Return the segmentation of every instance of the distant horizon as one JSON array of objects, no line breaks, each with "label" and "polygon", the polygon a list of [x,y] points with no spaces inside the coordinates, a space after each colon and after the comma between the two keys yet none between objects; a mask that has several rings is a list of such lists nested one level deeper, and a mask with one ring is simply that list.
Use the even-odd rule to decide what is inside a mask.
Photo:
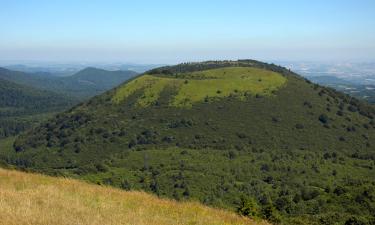
[{"label": "distant horizon", "polygon": [[313,2],[309,1],[287,0],[283,2],[240,0],[230,2],[217,0],[203,2],[195,0],[180,2],[165,0],[154,2],[142,0],[137,2],[116,0],[102,1],[86,1],[60,0],[54,1],[32,0],[3,0],[0,9],[0,21],[2,33],[0,37],[0,60],[77,61],[101,62],[123,61],[138,63],[174,64],[179,62],[250,58],[262,61],[331,61],[375,61],[375,2],[368,0],[334,0],[330,1],[318,0]]},{"label": "distant horizon", "polygon": [[232,57],[228,56],[212,57],[206,56],[185,57],[187,58],[180,57],[177,59],[160,59],[156,57],[153,59],[127,59],[126,57],[117,59],[111,59],[110,57],[101,59],[95,59],[75,58],[74,55],[70,58],[66,59],[47,59],[42,58],[30,59],[8,59],[0,58],[0,65],[23,64],[31,64],[35,63],[48,64],[127,64],[152,65],[165,64],[172,65],[181,63],[192,62],[214,61],[233,60],[231,61],[240,60],[245,60],[247,59],[270,63],[283,62],[300,62],[329,64],[332,63],[375,63],[375,57],[363,58],[335,58],[331,57],[325,58],[310,58],[302,57],[298,58],[280,57],[272,58],[251,56],[247,57]]},{"label": "distant horizon", "polygon": [[97,65],[131,65],[148,66],[153,65],[157,66],[162,65],[174,65],[184,63],[191,63],[209,61],[222,61],[229,60],[233,61],[240,60],[254,60],[267,63],[279,64],[292,63],[300,63],[328,65],[335,64],[347,64],[345,63],[354,64],[375,64],[375,60],[279,60],[265,59],[243,58],[238,59],[205,59],[198,61],[188,61],[188,60],[171,63],[155,62],[136,62],[124,60],[124,61],[119,60],[109,61],[91,61],[77,60],[73,61],[63,60],[60,61],[56,60],[0,60],[0,67],[15,66],[17,65],[30,67],[34,67],[47,66],[45,67],[54,66],[72,65],[76,66],[80,65],[84,66]]}]

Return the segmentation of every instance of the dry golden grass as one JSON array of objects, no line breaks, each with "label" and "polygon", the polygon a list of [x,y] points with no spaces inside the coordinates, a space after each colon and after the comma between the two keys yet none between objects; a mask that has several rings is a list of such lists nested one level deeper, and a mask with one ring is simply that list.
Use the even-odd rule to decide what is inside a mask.
[{"label": "dry golden grass", "polygon": [[0,169],[0,225],[11,225],[103,225],[108,224],[112,225],[123,224],[139,225],[144,224],[162,225],[173,224],[253,224],[268,224],[261,221],[257,222],[238,216],[233,213],[221,210],[209,208],[198,203],[188,202],[182,203],[170,200],[160,199],[152,195],[140,192],[127,192],[112,188],[94,185],[70,179],[58,178],[9,170]]}]

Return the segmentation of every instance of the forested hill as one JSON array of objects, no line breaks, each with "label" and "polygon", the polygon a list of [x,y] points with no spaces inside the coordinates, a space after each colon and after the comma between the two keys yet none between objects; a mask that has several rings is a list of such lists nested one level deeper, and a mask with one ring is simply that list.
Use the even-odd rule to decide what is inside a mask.
[{"label": "forested hill", "polygon": [[57,91],[71,95],[78,96],[86,99],[111,89],[117,86],[136,75],[138,73],[131,71],[109,71],[90,67],[80,71],[73,75],[68,77],[59,78],[59,82],[55,88]]},{"label": "forested hill", "polygon": [[93,68],[87,68],[71,76],[65,77],[59,77],[41,73],[26,73],[0,68],[1,91],[0,128],[0,138],[14,135],[38,123],[53,114],[67,109],[78,103],[108,90],[120,84],[135,75],[137,74],[132,71],[109,71]]},{"label": "forested hill", "polygon": [[[16,84],[15,83],[0,79],[0,107],[4,109],[1,115],[4,116],[15,115],[19,115],[37,113],[42,111],[46,112],[51,111],[55,111],[60,110],[68,105],[72,105],[78,101],[50,91],[40,90],[33,88]],[[12,108],[18,112],[7,113],[7,108],[10,112]]]},{"label": "forested hill", "polygon": [[39,117],[44,114],[63,111],[77,103],[78,103],[78,100],[49,91],[45,91],[17,84],[6,80],[0,79],[0,138],[13,135],[29,127],[33,124],[33,117]]},{"label": "forested hill", "polygon": [[264,218],[274,222],[286,224],[369,224],[375,221],[375,175],[373,171],[375,155],[375,107],[329,88],[314,84],[285,68],[251,60],[236,61],[214,61],[199,63],[189,63],[152,70],[59,115],[17,138],[3,159],[8,163],[24,168],[48,173],[77,177],[97,183],[103,183],[127,189],[139,189],[175,199],[195,199],[210,205],[236,210],[245,215]]},{"label": "forested hill", "polygon": [[87,68],[71,76],[63,77],[49,76],[39,73],[27,73],[8,70],[0,67],[0,78],[6,80],[19,84],[28,86],[44,90],[49,90],[71,96],[75,98],[87,99],[88,98],[104,92],[120,84],[130,78],[136,75],[136,72],[130,71],[110,71],[94,68]]}]

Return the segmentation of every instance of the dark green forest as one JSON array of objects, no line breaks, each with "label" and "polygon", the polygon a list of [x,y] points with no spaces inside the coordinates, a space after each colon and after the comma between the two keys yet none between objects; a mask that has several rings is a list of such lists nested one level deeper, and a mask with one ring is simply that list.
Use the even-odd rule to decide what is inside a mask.
[{"label": "dark green forest", "polygon": [[44,91],[29,87],[20,85],[9,81],[0,79],[0,138],[5,137],[12,136],[19,133],[24,130],[31,127],[39,122],[44,118],[48,118],[50,114],[68,109],[78,102],[78,100],[48,91]]},{"label": "dark green forest", "polygon": [[76,99],[85,100],[94,96],[102,93],[118,85],[137,74],[136,72],[127,70],[125,71],[110,71],[89,67],[78,72],[70,76],[58,77],[35,73],[27,73],[16,71],[8,70],[4,68],[0,68],[0,79],[6,80],[25,86],[32,87],[36,89],[52,91],[56,93],[64,94]]},{"label": "dark green forest", "polygon": [[118,89],[124,87],[127,83],[78,105],[67,111],[59,114],[15,138],[3,140],[0,144],[0,158],[3,163],[13,165],[21,169],[41,172],[53,175],[75,177],[102,185],[110,185],[127,190],[144,190],[160,196],[181,200],[194,199],[209,205],[229,209],[249,217],[264,218],[276,224],[375,224],[375,138],[375,108],[367,103],[336,91],[313,83],[282,67],[251,60],[234,61],[212,61],[201,63],[189,63],[155,69],[145,73],[154,76],[190,80],[186,73],[226,67],[253,67],[276,72],[287,79],[287,83],[269,96],[258,94],[242,94],[235,90],[230,96],[221,98],[207,98],[202,102],[196,103],[190,108],[172,107],[169,103],[178,90],[173,86],[165,87],[156,101],[148,107],[137,107],[136,100],[143,97],[145,89],[136,91],[118,105],[111,100]]},{"label": "dark green forest", "polygon": [[37,125],[41,122],[51,117],[55,114],[66,110],[78,103],[112,88],[128,79],[136,74],[134,71],[109,71],[93,68],[87,68],[71,76],[63,77],[55,77],[51,75],[28,73],[18,72],[0,68],[0,139],[6,137],[16,135],[25,130]]}]

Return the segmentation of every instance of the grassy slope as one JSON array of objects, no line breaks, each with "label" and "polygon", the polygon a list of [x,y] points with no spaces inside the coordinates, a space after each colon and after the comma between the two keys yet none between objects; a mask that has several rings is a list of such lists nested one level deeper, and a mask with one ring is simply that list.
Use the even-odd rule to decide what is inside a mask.
[{"label": "grassy slope", "polygon": [[247,94],[256,95],[254,94],[269,95],[283,85],[287,80],[278,73],[256,68],[242,67],[233,67],[231,68],[223,68],[207,70],[197,72],[187,73],[180,75],[176,74],[174,78],[146,75],[138,78],[117,89],[112,99],[112,102],[119,103],[131,95],[138,90],[143,89],[143,94],[137,101],[138,105],[144,107],[154,104],[158,99],[162,91],[167,87],[173,87],[179,89],[170,104],[171,106],[186,107],[190,107],[195,103],[203,102],[205,98],[220,98],[227,97],[234,94],[238,95],[240,98]]},{"label": "grassy slope", "polygon": [[82,224],[93,225],[102,225],[109,224],[113,225],[122,224],[129,224],[136,225],[147,224],[162,225],[175,224],[246,224],[250,225],[261,224],[268,224],[264,222],[255,222],[248,219],[239,217],[233,213],[206,207],[198,203],[190,202],[178,203],[174,201],[161,199],[142,192],[127,192],[112,188],[93,185],[73,180],[61,178],[53,178],[41,175],[20,172],[8,170],[0,169],[0,224],[9,225],[45,225],[49,224],[60,225]]}]

